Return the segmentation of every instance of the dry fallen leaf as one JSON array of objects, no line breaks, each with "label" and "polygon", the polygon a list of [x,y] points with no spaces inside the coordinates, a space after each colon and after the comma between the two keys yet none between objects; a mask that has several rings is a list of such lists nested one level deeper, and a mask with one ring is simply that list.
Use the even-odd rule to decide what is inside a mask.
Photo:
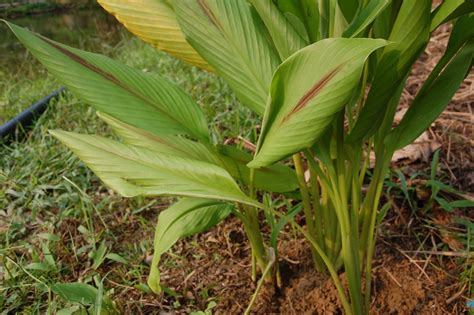
[{"label": "dry fallen leaf", "polygon": [[441,147],[440,143],[434,140],[431,140],[427,132],[425,132],[421,135],[411,144],[402,149],[396,151],[392,158],[392,162],[397,162],[403,160],[408,160],[409,162],[413,162],[419,160],[427,162],[434,151],[435,151]]}]

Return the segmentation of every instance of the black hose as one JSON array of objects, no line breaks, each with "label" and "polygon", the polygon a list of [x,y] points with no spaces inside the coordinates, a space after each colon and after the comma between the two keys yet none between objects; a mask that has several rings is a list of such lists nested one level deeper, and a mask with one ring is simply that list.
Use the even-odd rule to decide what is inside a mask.
[{"label": "black hose", "polygon": [[17,127],[20,125],[25,128],[31,125],[34,119],[40,116],[46,109],[51,100],[56,99],[63,92],[65,88],[61,86],[61,88],[53,92],[29,107],[18,115],[1,126],[0,127],[0,138],[5,138],[15,132]]}]

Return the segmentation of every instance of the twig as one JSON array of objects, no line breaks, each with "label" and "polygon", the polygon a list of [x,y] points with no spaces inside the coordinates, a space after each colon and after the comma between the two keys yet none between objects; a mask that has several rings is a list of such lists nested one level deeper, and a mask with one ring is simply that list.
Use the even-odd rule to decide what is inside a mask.
[{"label": "twig", "polygon": [[402,286],[398,280],[384,267],[382,267],[383,269],[394,282],[401,288],[402,288]]},{"label": "twig", "polygon": [[423,268],[420,267],[416,262],[416,261],[406,254],[405,253],[404,251],[395,246],[392,246],[410,261],[409,262],[414,264],[425,276],[430,283],[433,284],[434,284],[433,280],[431,280],[431,279]]},{"label": "twig", "polygon": [[465,252],[445,251],[403,251],[406,253],[416,253],[433,255],[437,255],[451,257],[458,257],[469,258],[474,257],[474,252]]},{"label": "twig", "polygon": [[462,295],[466,287],[466,284],[464,284],[464,285],[459,292],[456,293],[452,296],[446,300],[446,304],[448,304],[448,305],[456,299]]}]

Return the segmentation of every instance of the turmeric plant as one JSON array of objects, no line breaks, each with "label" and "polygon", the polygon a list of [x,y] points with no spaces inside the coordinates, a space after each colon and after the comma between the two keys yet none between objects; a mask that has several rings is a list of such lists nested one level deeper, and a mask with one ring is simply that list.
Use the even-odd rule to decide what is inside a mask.
[{"label": "turmeric plant", "polygon": [[[288,222],[300,231],[309,242],[316,269],[331,274],[346,314],[367,314],[370,308],[371,264],[374,251],[376,226],[391,205],[379,205],[383,184],[393,153],[416,139],[445,108],[472,66],[474,47],[474,7],[471,1],[446,0],[433,10],[431,0],[247,0],[99,0],[100,4],[135,34],[156,47],[184,61],[220,76],[226,81],[240,101],[263,120],[254,156],[236,147],[213,143],[204,115],[192,98],[174,84],[156,75],[146,74],[99,55],[78,50],[55,42],[11,24],[9,26],[23,44],[71,91],[98,110],[99,116],[120,136],[121,141],[57,130],[50,132],[71,149],[109,186],[124,196],[175,196],[186,197],[160,214],[155,237],[155,252],[149,280],[150,287],[156,292],[160,291],[158,265],[160,257],[178,238],[198,233],[213,226],[231,213],[241,220],[252,249],[252,262],[273,281],[277,268],[268,274],[268,264],[274,262],[275,239],[281,226]],[[407,77],[437,26],[448,22],[453,24],[447,50],[417,94],[406,114],[397,126],[393,126],[394,117]],[[274,225],[270,242],[266,243],[261,232],[262,212],[281,223]],[[301,204],[294,209],[274,209],[270,200],[283,194],[284,198],[297,200]],[[305,217],[306,226],[300,226],[291,219],[301,207]],[[348,278],[348,291],[343,288],[338,276],[342,267]],[[375,152],[375,165],[371,176],[367,176],[370,152]],[[294,168],[284,164],[290,157]],[[368,183],[367,192],[361,188]]]}]

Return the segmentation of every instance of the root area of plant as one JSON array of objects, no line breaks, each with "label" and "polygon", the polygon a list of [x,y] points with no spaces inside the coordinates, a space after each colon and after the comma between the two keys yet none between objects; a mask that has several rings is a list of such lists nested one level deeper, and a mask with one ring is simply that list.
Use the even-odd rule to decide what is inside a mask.
[{"label": "root area of plant", "polygon": [[[195,238],[195,242],[180,242],[161,268],[163,281],[167,288],[179,293],[177,297],[163,296],[159,304],[162,311],[176,314],[194,309],[205,309],[212,299],[218,304],[213,310],[215,314],[240,314],[244,312],[256,287],[250,276],[250,249],[236,219],[230,219],[215,230]],[[464,302],[456,273],[456,262],[451,259],[438,259],[429,255],[416,253],[417,243],[405,236],[393,235],[389,237],[383,236],[379,240],[374,261],[374,274],[372,284],[371,314],[462,314]],[[287,230],[283,235],[280,250],[279,262],[282,279],[281,289],[267,283],[260,292],[253,308],[252,314],[343,314],[336,290],[329,276],[315,270],[311,259],[309,247],[303,239],[296,239],[293,231]],[[175,304],[181,304],[180,310],[172,309]],[[345,284],[343,271],[340,276],[343,284]],[[175,263],[177,267],[169,267],[171,262]]]}]

